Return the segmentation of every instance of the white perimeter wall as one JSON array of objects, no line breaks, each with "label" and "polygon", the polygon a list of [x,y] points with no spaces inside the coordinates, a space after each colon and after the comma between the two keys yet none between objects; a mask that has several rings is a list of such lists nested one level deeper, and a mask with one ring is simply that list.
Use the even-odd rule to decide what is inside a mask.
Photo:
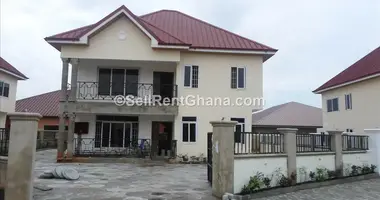
[{"label": "white perimeter wall", "polygon": [[310,171],[316,172],[317,167],[318,168],[325,168],[329,170],[335,170],[335,154],[329,155],[325,155],[321,154],[317,155],[318,154],[311,155],[306,154],[302,155],[298,155],[296,161],[297,159],[297,182],[303,182],[308,181],[310,180],[309,175]]},{"label": "white perimeter wall", "polygon": [[[281,173],[285,175],[287,174],[287,158],[283,156],[281,157],[278,156],[274,157],[255,157],[249,156],[245,157],[240,155],[239,157],[235,156],[234,165],[234,193],[239,193],[245,184],[246,186],[249,181],[251,176],[254,176],[257,172],[261,172],[265,175],[271,176],[272,174],[277,173],[277,174]],[[272,184],[275,184],[274,180],[272,180]]]}]

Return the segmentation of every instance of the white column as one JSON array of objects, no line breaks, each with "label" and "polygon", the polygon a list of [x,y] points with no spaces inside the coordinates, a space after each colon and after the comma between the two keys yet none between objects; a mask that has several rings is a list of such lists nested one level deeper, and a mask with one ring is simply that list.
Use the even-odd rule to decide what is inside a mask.
[{"label": "white column", "polygon": [[77,93],[78,69],[79,63],[79,59],[73,58],[69,60],[71,61],[70,62],[72,67],[71,80],[71,86],[70,97],[70,101],[76,101]]},{"label": "white column", "polygon": [[380,169],[379,171],[380,163],[380,128],[376,128],[378,129],[364,129],[365,134],[369,136],[369,152],[371,156],[371,164],[373,164],[377,166],[377,171],[380,175]]},{"label": "white column", "polygon": [[68,76],[68,69],[69,59],[67,58],[62,58],[62,70],[61,91],[60,104],[59,125],[58,141],[57,150],[57,162],[61,161],[63,159],[63,155],[65,150],[65,146],[64,143],[66,136],[65,137],[66,132],[65,131],[65,122],[66,120],[65,116],[67,111],[67,96]]}]

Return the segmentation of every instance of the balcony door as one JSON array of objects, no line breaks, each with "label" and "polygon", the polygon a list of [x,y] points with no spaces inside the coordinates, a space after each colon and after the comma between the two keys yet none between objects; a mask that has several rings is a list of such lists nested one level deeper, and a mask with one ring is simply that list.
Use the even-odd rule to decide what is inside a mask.
[{"label": "balcony door", "polygon": [[129,95],[137,96],[138,92],[138,70],[133,69],[117,68],[113,69],[109,68],[99,68],[98,85],[98,95],[102,96],[106,96]]},{"label": "balcony door", "polygon": [[153,75],[153,94],[155,95],[159,95],[163,98],[172,98],[175,90],[174,83],[174,73],[172,72],[154,72]]}]

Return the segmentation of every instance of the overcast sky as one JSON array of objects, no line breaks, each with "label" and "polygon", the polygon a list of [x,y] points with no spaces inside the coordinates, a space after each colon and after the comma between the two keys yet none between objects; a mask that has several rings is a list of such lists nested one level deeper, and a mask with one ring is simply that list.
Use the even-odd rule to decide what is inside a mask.
[{"label": "overcast sky", "polygon": [[264,64],[264,97],[268,106],[294,101],[316,106],[321,106],[321,97],[310,92],[350,65],[380,45],[380,0],[238,0],[234,1],[224,0],[115,0],[0,0],[1,12],[0,55],[31,79],[19,83],[17,94],[17,99],[23,98],[59,89],[61,77],[61,61],[59,52],[44,41],[44,37],[96,22],[123,4],[138,16],[143,14],[162,9],[175,9],[228,30],[278,49],[278,53]]}]

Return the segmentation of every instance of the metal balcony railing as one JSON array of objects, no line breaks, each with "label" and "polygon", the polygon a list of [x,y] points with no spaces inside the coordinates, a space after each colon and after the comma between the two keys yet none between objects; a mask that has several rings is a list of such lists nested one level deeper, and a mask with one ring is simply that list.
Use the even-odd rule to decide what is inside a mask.
[{"label": "metal balcony railing", "polygon": [[161,84],[139,83],[130,83],[108,82],[78,82],[77,93],[77,98],[83,100],[114,100],[115,97],[119,95],[127,96],[132,95],[130,96],[145,98],[149,97],[153,97],[153,95],[157,95],[163,98],[172,98],[177,97],[177,85],[173,84]]}]

